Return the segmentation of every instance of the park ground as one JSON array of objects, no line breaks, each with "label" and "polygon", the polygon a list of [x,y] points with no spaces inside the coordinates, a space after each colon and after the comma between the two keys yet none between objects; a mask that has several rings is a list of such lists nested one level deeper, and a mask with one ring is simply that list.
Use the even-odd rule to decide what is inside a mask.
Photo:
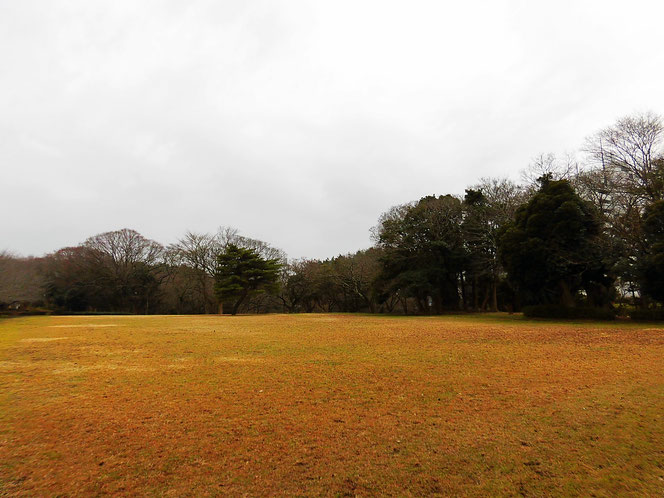
[{"label": "park ground", "polygon": [[324,495],[328,496],[415,495],[662,495],[664,491],[664,327],[655,325],[623,323],[562,323],[527,321],[519,316],[495,315],[428,317],[400,317],[314,314],[246,316],[123,316],[31,317],[0,320],[0,495],[67,496],[109,494],[168,496],[195,495]]}]

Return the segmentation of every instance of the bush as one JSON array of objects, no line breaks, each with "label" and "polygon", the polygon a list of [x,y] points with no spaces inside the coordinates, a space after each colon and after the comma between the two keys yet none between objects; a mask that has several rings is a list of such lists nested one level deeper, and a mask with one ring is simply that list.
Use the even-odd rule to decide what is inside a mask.
[{"label": "bush", "polygon": [[615,320],[615,311],[610,309],[590,307],[570,307],[558,305],[535,305],[522,308],[525,317],[532,318],[574,319]]},{"label": "bush", "polygon": [[52,310],[42,308],[25,306],[19,309],[0,309],[0,316],[5,316],[12,317],[21,316],[44,315],[48,315],[52,314]]},{"label": "bush", "polygon": [[122,311],[77,311],[57,310],[51,314],[57,315],[78,316],[101,316],[124,315],[135,315],[135,313],[128,312]]},{"label": "bush", "polygon": [[664,308],[636,308],[630,311],[629,315],[632,320],[641,321],[660,321],[664,320]]}]

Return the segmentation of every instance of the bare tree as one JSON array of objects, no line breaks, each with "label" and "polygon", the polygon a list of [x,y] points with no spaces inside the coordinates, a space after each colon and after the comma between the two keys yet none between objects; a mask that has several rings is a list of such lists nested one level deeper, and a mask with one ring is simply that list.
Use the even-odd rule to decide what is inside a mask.
[{"label": "bare tree", "polygon": [[[277,259],[285,263],[286,257],[284,252],[271,246],[265,242],[240,235],[236,228],[225,226],[220,226],[215,234],[188,232],[176,243],[169,246],[168,251],[172,256],[174,265],[190,268],[190,275],[195,281],[195,285],[204,302],[202,308],[205,314],[219,309],[220,305],[213,291],[214,278],[218,257],[230,244],[255,251],[265,259]],[[261,307],[261,303],[248,303],[247,306]]]},{"label": "bare tree", "polygon": [[14,255],[6,251],[0,251],[0,303],[10,304],[15,302],[35,304],[43,299],[43,279],[39,270],[40,260],[33,258],[25,258]]},{"label": "bare tree", "polygon": [[636,270],[637,262],[648,249],[642,228],[643,213],[647,205],[664,197],[664,126],[660,116],[649,112],[621,118],[613,125],[599,131],[587,139],[584,148],[591,168],[578,175],[575,184],[581,196],[594,204],[601,212],[607,244],[605,254],[611,254],[616,262],[615,268],[621,288],[635,290],[638,278]]},{"label": "bare tree", "polygon": [[87,239],[82,245],[91,250],[97,266],[105,271],[109,284],[113,286],[121,307],[130,307],[135,311],[139,311],[139,302],[142,309],[147,315],[150,309],[150,299],[155,298],[159,286],[168,276],[164,258],[165,252],[162,245],[144,237],[136,231],[129,229],[122,229],[96,235]]},{"label": "bare tree", "polygon": [[282,264],[286,264],[286,254],[281,250],[272,246],[264,241],[247,237],[240,235],[238,230],[232,227],[220,226],[215,237],[222,251],[230,244],[257,252],[263,259],[278,259]]},{"label": "bare tree", "polygon": [[503,226],[512,221],[518,207],[527,201],[530,194],[527,189],[506,178],[487,178],[485,177],[472,187],[472,189],[481,191],[486,200],[487,204],[491,206],[494,222],[499,225]]},{"label": "bare tree", "polygon": [[356,253],[337,257],[332,260],[332,266],[334,270],[334,276],[340,288],[350,302],[358,301],[362,308],[369,309],[373,314],[376,310],[376,301],[374,281],[378,278],[381,268],[379,260],[380,249],[376,248],[367,249]]},{"label": "bare tree", "polygon": [[305,309],[310,312],[306,305],[305,298],[312,292],[311,283],[307,278],[306,271],[306,260],[293,260],[282,266],[279,276],[279,290],[277,296],[286,312],[293,313],[301,309]]},{"label": "bare tree", "polygon": [[177,243],[169,246],[169,252],[174,256],[174,264],[185,266],[190,269],[197,288],[203,300],[203,311],[208,314],[213,308],[215,299],[213,289],[213,278],[217,255],[223,250],[223,246],[218,237],[208,234],[200,234],[188,231]]},{"label": "bare tree", "polygon": [[521,171],[521,179],[524,183],[529,191],[533,194],[539,187],[539,178],[548,177],[554,180],[559,180],[563,179],[571,181],[580,173],[580,166],[573,153],[567,153],[561,158],[552,153],[540,154],[533,159],[526,169]]},{"label": "bare tree", "polygon": [[85,246],[95,250],[100,254],[108,258],[119,274],[125,273],[130,271],[132,266],[140,263],[149,265],[153,265],[161,261],[163,254],[163,246],[156,242],[146,238],[134,230],[128,229],[121,229],[121,230],[106,232],[89,238],[82,244]]},{"label": "bare tree", "polygon": [[612,189],[618,193],[624,193],[646,202],[656,201],[662,199],[664,164],[662,164],[664,135],[664,127],[661,116],[649,112],[621,118],[614,125],[601,130],[587,139],[584,149],[593,165],[605,173],[607,180],[610,180]]}]

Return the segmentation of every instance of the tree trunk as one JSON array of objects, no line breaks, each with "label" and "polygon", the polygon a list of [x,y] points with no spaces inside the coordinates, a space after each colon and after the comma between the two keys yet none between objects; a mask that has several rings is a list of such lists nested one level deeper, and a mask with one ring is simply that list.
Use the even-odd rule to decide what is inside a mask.
[{"label": "tree trunk", "polygon": [[433,307],[433,310],[429,310],[434,312],[438,315],[442,314],[443,307],[443,303],[442,298],[438,295],[436,295],[431,297],[431,303]]},{"label": "tree trunk", "polygon": [[478,310],[478,299],[477,288],[478,278],[476,274],[473,276],[472,285],[472,292],[473,306],[473,310],[476,311]]},{"label": "tree trunk", "polygon": [[240,306],[248,295],[248,291],[245,291],[237,300],[234,304],[231,313],[232,315],[236,315],[239,310]]},{"label": "tree trunk", "polygon": [[495,278],[494,277],[492,284],[492,311],[497,313],[498,309],[497,290],[497,282]]},{"label": "tree trunk", "polygon": [[488,285],[485,289],[485,295],[481,305],[481,310],[483,311],[487,311],[487,307],[489,299],[489,289]]},{"label": "tree trunk", "polygon": [[419,296],[415,297],[418,310],[420,314],[427,314],[426,312],[428,307],[425,305],[429,303],[427,303],[423,302],[422,298]]},{"label": "tree trunk", "polygon": [[223,315],[224,311],[223,310],[223,302],[220,301],[218,307],[218,313],[219,315]]},{"label": "tree trunk", "polygon": [[575,303],[568,284],[564,280],[560,280],[559,285],[561,289],[562,293],[561,298],[561,305],[573,307]]},{"label": "tree trunk", "polygon": [[[204,314],[207,314],[208,312],[209,301],[207,291],[207,284],[206,279],[207,275],[204,275],[202,279],[198,280],[201,285],[202,295],[203,293]],[[220,314],[222,314],[221,311]]]}]

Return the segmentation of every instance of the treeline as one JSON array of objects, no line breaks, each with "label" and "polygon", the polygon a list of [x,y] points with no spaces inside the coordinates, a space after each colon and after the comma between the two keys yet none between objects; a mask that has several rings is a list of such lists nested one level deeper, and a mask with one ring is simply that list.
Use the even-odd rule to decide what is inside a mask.
[{"label": "treeline", "polygon": [[241,313],[322,311],[423,314],[449,311],[518,310],[529,305],[612,310],[618,302],[646,309],[664,301],[664,158],[662,148],[664,132],[661,117],[646,113],[625,118],[590,137],[583,148],[586,159],[583,164],[570,157],[560,160],[552,155],[541,155],[526,171],[521,185],[506,179],[487,178],[466,189],[465,196],[437,195],[396,206],[382,215],[372,232],[375,247],[323,261],[313,259],[289,260],[283,252],[261,241],[241,236],[235,229],[223,228],[214,234],[186,233],[177,243],[165,246],[127,229],[99,234],[74,247],[65,248],[41,258],[28,259],[0,253],[0,307],[8,308],[29,305],[64,312],[215,313],[221,309]]}]

